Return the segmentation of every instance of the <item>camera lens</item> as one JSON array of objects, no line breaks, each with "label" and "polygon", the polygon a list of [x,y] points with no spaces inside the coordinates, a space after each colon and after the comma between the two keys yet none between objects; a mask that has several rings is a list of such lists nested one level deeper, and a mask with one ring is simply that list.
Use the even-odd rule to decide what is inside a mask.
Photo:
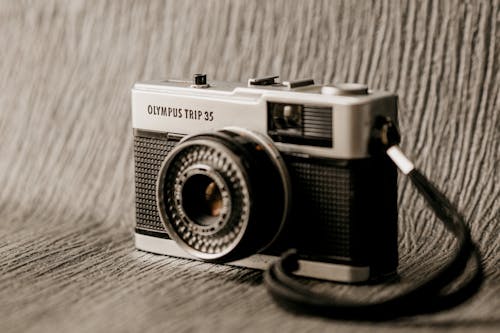
[{"label": "camera lens", "polygon": [[188,179],[184,185],[182,192],[182,200],[185,211],[188,217],[196,223],[203,226],[212,225],[220,215],[222,208],[222,196],[219,188],[213,179],[205,175],[194,175]]},{"label": "camera lens", "polygon": [[157,185],[158,207],[161,219],[170,237],[191,255],[204,260],[220,262],[233,261],[261,251],[275,239],[285,222],[289,207],[290,185],[285,166],[271,140],[248,131],[234,129],[193,136],[183,141],[170,152],[161,167]]}]

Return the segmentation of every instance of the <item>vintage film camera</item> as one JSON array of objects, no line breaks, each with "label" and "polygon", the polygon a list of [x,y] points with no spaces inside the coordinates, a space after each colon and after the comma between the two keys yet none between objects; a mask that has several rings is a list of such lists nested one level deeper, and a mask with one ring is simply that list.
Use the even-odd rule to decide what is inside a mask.
[{"label": "vintage film camera", "polygon": [[135,244],[138,249],[160,254],[263,269],[286,249],[295,248],[301,253],[299,275],[341,282],[360,282],[394,273],[398,263],[397,240],[397,169],[384,152],[372,148],[371,140],[379,119],[390,119],[397,123],[397,96],[383,91],[372,91],[360,84],[315,85],[313,80],[294,80],[279,82],[277,76],[250,79],[246,85],[226,82],[208,82],[205,74],[195,74],[193,80],[170,80],[136,83],[132,90],[132,120],[134,135],[136,206]]}]

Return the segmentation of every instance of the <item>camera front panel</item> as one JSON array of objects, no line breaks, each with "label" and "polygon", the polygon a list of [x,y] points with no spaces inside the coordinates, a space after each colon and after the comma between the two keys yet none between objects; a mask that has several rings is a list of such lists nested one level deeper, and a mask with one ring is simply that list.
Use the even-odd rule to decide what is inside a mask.
[{"label": "camera front panel", "polygon": [[[355,266],[370,266],[372,276],[396,271],[397,263],[397,250],[396,171],[390,162],[384,156],[357,160],[338,160],[300,157],[288,154],[283,156],[291,177],[293,202],[290,217],[277,240],[262,253],[279,256],[285,249],[298,248],[309,260],[338,263]],[[136,130],[134,142],[136,189],[136,233],[167,239],[170,238],[161,221],[157,206],[156,185],[161,165],[168,153],[179,143],[181,136]]]},{"label": "camera front panel", "polygon": [[284,155],[292,183],[293,202],[290,218],[280,238],[264,252],[278,256],[289,248],[297,248],[302,255],[311,260],[344,264],[355,266],[369,266],[372,276],[392,273],[396,270],[398,261],[397,236],[397,171],[391,162],[384,156],[355,160],[337,160]]}]

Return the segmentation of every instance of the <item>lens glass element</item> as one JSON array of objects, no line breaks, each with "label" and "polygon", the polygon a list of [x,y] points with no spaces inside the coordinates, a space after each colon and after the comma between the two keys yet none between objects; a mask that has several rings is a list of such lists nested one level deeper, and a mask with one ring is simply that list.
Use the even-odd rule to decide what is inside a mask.
[{"label": "lens glass element", "polygon": [[164,173],[164,179],[159,182],[163,185],[161,191],[167,224],[167,228],[171,228],[173,237],[177,235],[180,241],[199,256],[215,257],[219,254],[229,252],[239,243],[248,222],[250,199],[246,181],[241,167],[236,162],[236,157],[222,145],[209,141],[198,142],[188,142],[169,157],[169,163]]},{"label": "lens glass element", "polygon": [[203,226],[207,226],[216,222],[221,213],[223,203],[221,192],[215,181],[207,175],[201,174],[197,174],[187,179],[182,190],[182,197],[183,207],[186,214],[194,223]]}]

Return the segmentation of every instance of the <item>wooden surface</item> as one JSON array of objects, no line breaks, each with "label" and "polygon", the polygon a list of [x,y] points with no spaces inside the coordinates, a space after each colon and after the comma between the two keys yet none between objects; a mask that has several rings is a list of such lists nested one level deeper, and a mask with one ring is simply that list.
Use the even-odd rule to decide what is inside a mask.
[{"label": "wooden surface", "polygon": [[[0,11],[0,332],[242,331],[326,331],[379,332],[423,330],[494,331],[500,328],[499,215],[499,121],[500,115],[499,88],[499,1],[168,1],[1,1]],[[132,235],[134,220],[134,185],[129,89],[136,80],[156,78],[186,77],[201,71],[218,80],[244,81],[250,76],[278,73],[285,78],[313,77],[318,82],[350,81],[367,82],[371,87],[399,93],[400,126],[404,136],[402,146],[463,212],[483,253],[488,278],[479,295],[460,307],[442,313],[378,324],[324,320],[289,314],[273,303],[262,284],[260,272],[146,254],[134,250]],[[400,179],[399,191],[401,274],[404,283],[421,278],[439,266],[453,244],[406,180]],[[355,297],[371,297],[371,289],[319,283],[317,289]]]}]

